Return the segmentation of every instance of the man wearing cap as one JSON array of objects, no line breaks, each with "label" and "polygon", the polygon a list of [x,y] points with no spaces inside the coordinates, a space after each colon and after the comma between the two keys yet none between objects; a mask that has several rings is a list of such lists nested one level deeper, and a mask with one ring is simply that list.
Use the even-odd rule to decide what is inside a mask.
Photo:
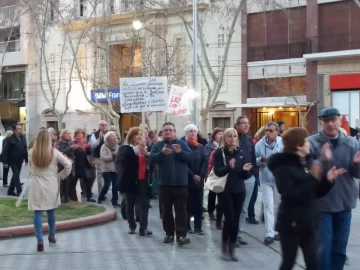
[{"label": "man wearing cap", "polygon": [[354,178],[360,178],[360,159],[359,144],[355,138],[344,135],[340,130],[340,112],[335,108],[325,108],[320,111],[319,118],[322,129],[319,133],[309,137],[309,141],[311,146],[310,161],[319,160],[324,164],[324,166],[330,168],[334,166],[338,168],[343,168],[348,172],[335,178],[335,184],[328,194],[319,200],[320,219],[319,224],[319,270],[343,270],[346,259],[346,251],[350,230],[352,209],[356,207],[356,201],[358,196],[357,187]]}]

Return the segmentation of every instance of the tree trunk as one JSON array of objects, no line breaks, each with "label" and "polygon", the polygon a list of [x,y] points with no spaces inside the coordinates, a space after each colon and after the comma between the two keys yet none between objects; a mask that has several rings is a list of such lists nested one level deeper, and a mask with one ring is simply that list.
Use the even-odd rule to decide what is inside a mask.
[{"label": "tree trunk", "polygon": [[200,119],[200,130],[201,132],[204,136],[207,135],[208,131],[208,125],[207,127],[208,121],[208,117],[209,111],[205,109],[203,109],[202,111],[201,109],[200,116],[201,116]]},{"label": "tree trunk", "polygon": [[6,131],[2,123],[2,120],[0,115],[0,133],[3,137],[5,135]]}]

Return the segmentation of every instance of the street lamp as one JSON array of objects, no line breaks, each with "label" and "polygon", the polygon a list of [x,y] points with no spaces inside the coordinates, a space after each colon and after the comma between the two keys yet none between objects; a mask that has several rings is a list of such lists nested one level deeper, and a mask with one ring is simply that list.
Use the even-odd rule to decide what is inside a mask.
[{"label": "street lamp", "polygon": [[[194,91],[198,91],[198,84],[197,67],[198,47],[198,25],[197,21],[198,13],[197,0],[193,0],[193,75],[193,85]],[[197,99],[194,98],[193,102],[194,106],[194,121],[195,125],[199,125],[198,103]]]},{"label": "street lamp", "polygon": [[143,27],[143,23],[139,20],[134,20],[133,23],[133,27],[135,30],[139,30]]}]

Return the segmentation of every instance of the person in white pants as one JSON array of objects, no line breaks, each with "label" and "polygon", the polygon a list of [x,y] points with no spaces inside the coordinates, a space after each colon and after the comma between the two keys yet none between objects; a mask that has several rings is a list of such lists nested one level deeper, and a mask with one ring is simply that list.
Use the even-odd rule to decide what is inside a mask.
[{"label": "person in white pants", "polygon": [[283,151],[283,147],[282,140],[280,136],[278,136],[279,129],[279,125],[275,122],[270,122],[266,124],[266,135],[256,144],[255,149],[257,164],[260,168],[260,186],[262,194],[263,200],[264,209],[265,225],[265,234],[266,232],[264,243],[267,245],[272,244],[274,240],[278,240],[275,230],[275,220],[276,210],[278,203],[279,199],[279,195],[276,189],[275,180],[272,174],[269,170],[266,163],[269,157],[273,154],[278,153]]},{"label": "person in white pants", "polygon": [[244,232],[247,215],[249,203],[254,189],[255,183],[255,176],[251,176],[250,178],[244,181],[246,194],[245,196],[245,200],[243,204],[242,211],[240,216],[239,225],[239,234],[238,241],[240,245],[245,245],[249,244],[242,238],[243,231]]}]

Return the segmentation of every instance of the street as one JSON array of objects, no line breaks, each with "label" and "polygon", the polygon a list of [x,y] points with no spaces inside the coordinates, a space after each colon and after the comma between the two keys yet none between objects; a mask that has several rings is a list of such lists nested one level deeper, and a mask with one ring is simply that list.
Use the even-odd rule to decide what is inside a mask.
[{"label": "street", "polygon": [[[244,237],[250,244],[237,249],[237,253],[240,262],[225,262],[220,259],[219,252],[221,232],[216,230],[214,222],[210,223],[206,214],[203,227],[205,236],[190,235],[191,243],[184,247],[163,244],[164,233],[158,211],[157,200],[153,200],[149,215],[149,229],[153,231],[154,235],[147,238],[136,235],[128,235],[128,226],[126,221],[122,220],[120,212],[116,221],[104,225],[71,231],[61,232],[57,234],[58,243],[54,246],[49,247],[46,242],[44,254],[36,253],[36,237],[29,237],[0,240],[0,255],[1,259],[0,268],[5,270],[48,269],[58,270],[67,269],[85,270],[120,269],[188,269],[240,269],[265,270],[278,269],[281,258],[278,242],[268,248],[262,243],[264,230],[263,224],[257,225],[246,225],[248,234]],[[359,207],[353,211],[352,230],[348,248],[348,254],[350,261],[350,265],[345,267],[346,270],[357,270],[360,263],[358,255],[360,251],[360,233],[358,229],[360,225],[360,218]],[[22,171],[22,182],[26,181],[28,170],[27,168]],[[0,195],[5,195],[6,191],[0,182]],[[302,255],[298,255],[299,264],[304,266]],[[261,195],[257,204],[257,210],[259,210],[261,201]],[[297,266],[293,269],[303,269],[305,267]]]}]

